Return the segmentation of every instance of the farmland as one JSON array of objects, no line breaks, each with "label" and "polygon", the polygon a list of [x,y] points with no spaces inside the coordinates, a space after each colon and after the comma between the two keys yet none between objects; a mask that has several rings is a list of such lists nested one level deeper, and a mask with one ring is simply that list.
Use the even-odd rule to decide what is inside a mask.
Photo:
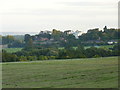
[{"label": "farmland", "polygon": [[[107,49],[108,51],[109,48],[113,48],[115,46],[113,45],[103,45],[99,46],[95,46],[93,47],[100,48]],[[84,46],[85,49],[92,47],[93,46]],[[59,49],[64,49],[64,47],[60,47]],[[75,49],[77,49],[77,47],[72,47]]]},{"label": "farmland", "polygon": [[42,61],[24,62],[19,62],[3,63],[2,66],[2,70],[3,78],[2,76],[3,84],[3,88],[117,88],[118,86],[118,58],[116,57],[105,57],[103,58],[95,58],[77,59],[59,60],[50,60]]},{"label": "farmland", "polygon": [[17,52],[22,50],[22,48],[5,48],[4,51],[5,49],[8,53],[12,53]]},{"label": "farmland", "polygon": [[[115,46],[113,45],[103,45],[99,46],[94,46],[97,48],[101,48],[106,49],[113,48]],[[85,49],[90,48],[90,46],[86,46]]]}]

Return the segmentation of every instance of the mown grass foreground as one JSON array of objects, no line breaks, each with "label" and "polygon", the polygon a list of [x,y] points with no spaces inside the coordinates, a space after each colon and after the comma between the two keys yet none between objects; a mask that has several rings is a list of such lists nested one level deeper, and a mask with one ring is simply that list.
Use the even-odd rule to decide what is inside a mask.
[{"label": "mown grass foreground", "polygon": [[118,58],[116,57],[108,57],[106,58],[100,58],[82,59],[64,60],[57,60],[33,62],[14,63],[6,63],[2,64],[3,74],[2,80],[3,84],[3,88],[117,88],[118,86]]}]

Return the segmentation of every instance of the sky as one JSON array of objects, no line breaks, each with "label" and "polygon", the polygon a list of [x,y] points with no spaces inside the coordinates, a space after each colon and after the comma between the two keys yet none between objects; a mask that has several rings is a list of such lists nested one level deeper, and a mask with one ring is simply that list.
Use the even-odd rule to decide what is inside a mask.
[{"label": "sky", "polygon": [[117,28],[118,26],[118,1],[120,0],[0,0],[0,31],[3,32],[39,32],[43,30],[50,30],[55,29],[63,31],[68,30],[74,30],[72,31],[79,30],[85,32],[90,29],[96,28],[100,28],[100,31],[105,25],[109,28]]}]

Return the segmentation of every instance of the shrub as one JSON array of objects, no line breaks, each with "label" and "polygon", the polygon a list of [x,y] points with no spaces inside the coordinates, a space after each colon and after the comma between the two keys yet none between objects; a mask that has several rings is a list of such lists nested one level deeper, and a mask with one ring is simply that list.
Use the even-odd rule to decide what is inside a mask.
[{"label": "shrub", "polygon": [[25,56],[20,56],[20,61],[27,61],[27,57]]},{"label": "shrub", "polygon": [[39,55],[39,60],[48,60],[48,57],[46,56],[41,55],[40,57]]},{"label": "shrub", "polygon": [[94,55],[93,58],[101,57],[99,55]]},{"label": "shrub", "polygon": [[31,61],[37,60],[37,57],[35,56],[27,56],[27,58],[30,62]]}]

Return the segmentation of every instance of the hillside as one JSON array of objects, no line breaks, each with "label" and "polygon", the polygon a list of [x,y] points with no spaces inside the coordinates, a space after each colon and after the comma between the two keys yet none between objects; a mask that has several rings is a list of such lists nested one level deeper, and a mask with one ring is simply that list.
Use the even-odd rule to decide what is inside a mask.
[{"label": "hillside", "polygon": [[34,62],[36,61],[31,62],[11,63],[4,63],[2,64],[3,72],[2,71],[3,75],[3,88],[117,88],[118,86],[118,58],[116,57],[107,57],[103,58],[99,58],[83,59],[79,59],[69,60],[71,59],[65,60],[54,60],[48,61],[50,60],[44,61],[40,61]]}]

